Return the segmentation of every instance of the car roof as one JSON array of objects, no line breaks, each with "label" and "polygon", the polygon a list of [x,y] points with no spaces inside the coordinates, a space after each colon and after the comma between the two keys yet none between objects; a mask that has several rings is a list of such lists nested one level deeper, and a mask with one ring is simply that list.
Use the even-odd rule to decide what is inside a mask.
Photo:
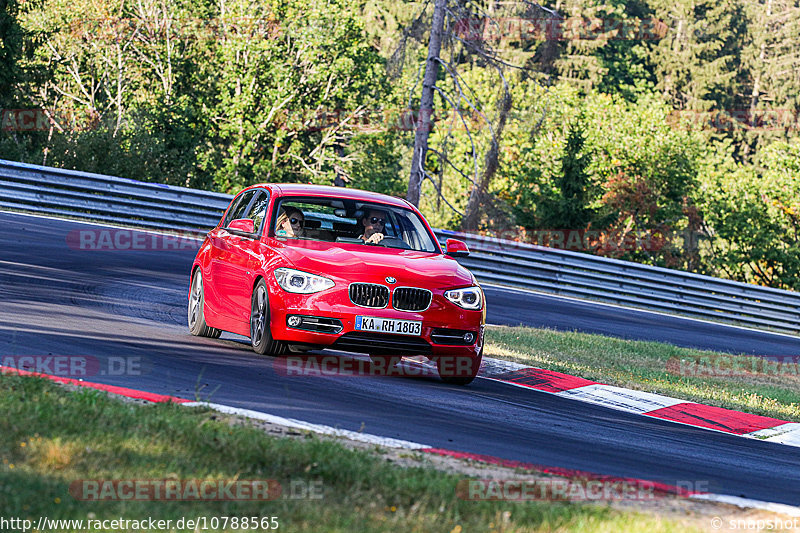
[{"label": "car roof", "polygon": [[284,196],[302,196],[331,197],[379,203],[405,208],[409,208],[410,204],[406,200],[379,193],[357,189],[341,187],[308,184],[288,183],[274,184],[276,183],[263,183],[251,186],[257,187],[269,188],[275,195]]}]

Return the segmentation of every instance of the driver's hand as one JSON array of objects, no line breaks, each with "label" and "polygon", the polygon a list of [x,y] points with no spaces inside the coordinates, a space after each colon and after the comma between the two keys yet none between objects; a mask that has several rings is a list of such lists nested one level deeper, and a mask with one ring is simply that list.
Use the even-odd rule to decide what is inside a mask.
[{"label": "driver's hand", "polygon": [[384,235],[381,233],[374,233],[364,242],[367,244],[377,244],[381,242],[384,238]]}]

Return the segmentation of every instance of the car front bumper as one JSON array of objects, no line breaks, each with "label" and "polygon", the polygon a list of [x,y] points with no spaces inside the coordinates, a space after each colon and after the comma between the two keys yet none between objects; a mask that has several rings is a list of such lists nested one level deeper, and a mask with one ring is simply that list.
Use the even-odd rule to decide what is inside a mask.
[{"label": "car front bumper", "polygon": [[[289,293],[275,286],[276,290],[270,296],[270,319],[272,335],[277,340],[297,344],[325,347],[351,352],[394,355],[459,356],[479,357],[483,348],[484,336],[485,310],[462,310],[448,301],[439,293],[434,292],[431,304],[424,312],[399,311],[391,308],[373,308],[357,306],[339,291],[333,294],[319,293],[310,295]],[[421,335],[404,335],[356,331],[355,326],[356,316],[422,321]],[[292,316],[301,317],[301,324],[290,326],[286,320]],[[464,341],[465,333],[472,333],[472,342]]]}]

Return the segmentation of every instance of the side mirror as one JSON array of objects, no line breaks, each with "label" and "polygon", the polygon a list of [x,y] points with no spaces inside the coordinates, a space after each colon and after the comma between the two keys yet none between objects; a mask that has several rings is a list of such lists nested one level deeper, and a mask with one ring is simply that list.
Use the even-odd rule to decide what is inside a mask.
[{"label": "side mirror", "polygon": [[250,219],[236,219],[229,223],[228,227],[226,229],[230,233],[243,236],[252,238],[255,231],[254,221]]},{"label": "side mirror", "polygon": [[469,251],[468,247],[466,243],[462,241],[454,239],[446,239],[446,255],[453,257],[465,257],[469,255]]}]

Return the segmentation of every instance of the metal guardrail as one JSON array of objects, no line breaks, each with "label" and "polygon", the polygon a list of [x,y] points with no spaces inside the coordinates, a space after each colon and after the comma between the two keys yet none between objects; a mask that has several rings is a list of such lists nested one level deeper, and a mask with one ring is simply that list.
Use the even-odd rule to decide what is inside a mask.
[{"label": "metal guardrail", "polygon": [[470,255],[458,261],[471,270],[480,281],[530,289],[550,293],[602,301],[630,307],[635,307],[793,333],[800,333],[800,293],[764,287],[696,274],[563,250],[442,230],[436,230],[441,242],[450,237],[464,240],[470,248]]},{"label": "metal guardrail", "polygon": [[0,208],[10,208],[108,222],[127,224],[151,228],[168,228],[182,230],[210,229],[216,225],[231,199],[230,195],[135,180],[0,160]]},{"label": "metal guardrail", "polygon": [[[480,281],[556,294],[590,299],[617,304],[800,334],[800,293],[757,286],[716,278],[569,251],[436,229],[437,238],[443,243],[448,237],[466,241],[472,253],[459,261],[473,272]],[[108,176],[5,161],[0,160],[0,207],[151,228],[166,228],[180,230],[208,230],[216,225],[232,197],[224,194]]]}]

